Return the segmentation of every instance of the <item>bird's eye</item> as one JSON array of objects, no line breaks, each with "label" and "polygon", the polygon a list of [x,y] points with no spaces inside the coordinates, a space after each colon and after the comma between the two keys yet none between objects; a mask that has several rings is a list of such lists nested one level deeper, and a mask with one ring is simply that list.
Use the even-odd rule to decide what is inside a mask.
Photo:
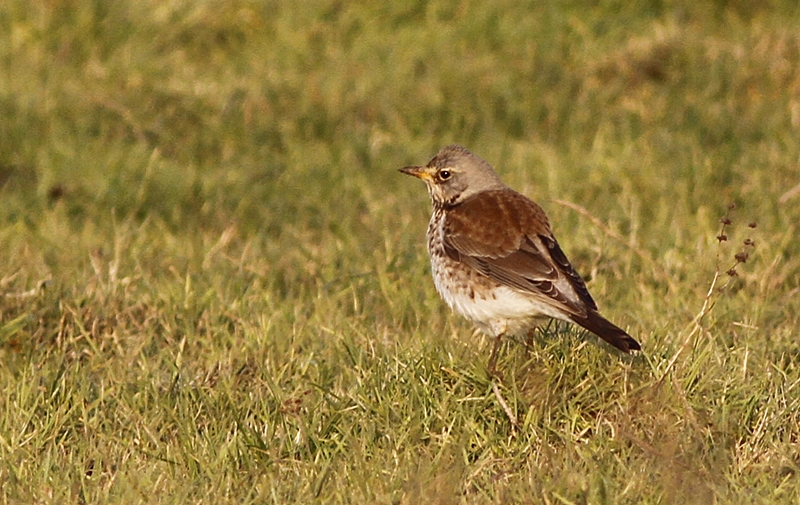
[{"label": "bird's eye", "polygon": [[439,176],[440,180],[444,181],[448,179],[452,176],[452,173],[448,170],[442,170],[439,172]]}]

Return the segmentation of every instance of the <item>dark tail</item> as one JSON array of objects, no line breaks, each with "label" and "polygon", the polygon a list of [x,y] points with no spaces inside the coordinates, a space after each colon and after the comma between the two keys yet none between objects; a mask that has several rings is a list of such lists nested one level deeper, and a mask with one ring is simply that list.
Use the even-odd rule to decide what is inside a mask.
[{"label": "dark tail", "polygon": [[589,310],[585,317],[572,316],[572,320],[577,324],[588,330],[618,349],[628,354],[632,350],[640,350],[640,344],[623,330],[612,323],[603,317],[596,311]]}]

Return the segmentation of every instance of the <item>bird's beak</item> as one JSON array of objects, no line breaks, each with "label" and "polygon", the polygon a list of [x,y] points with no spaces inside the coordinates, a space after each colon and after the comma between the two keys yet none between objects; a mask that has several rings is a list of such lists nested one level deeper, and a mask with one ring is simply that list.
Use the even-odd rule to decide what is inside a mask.
[{"label": "bird's beak", "polygon": [[426,167],[420,166],[410,166],[399,169],[400,172],[419,178],[425,181],[432,181],[433,179],[431,175],[427,170]]}]

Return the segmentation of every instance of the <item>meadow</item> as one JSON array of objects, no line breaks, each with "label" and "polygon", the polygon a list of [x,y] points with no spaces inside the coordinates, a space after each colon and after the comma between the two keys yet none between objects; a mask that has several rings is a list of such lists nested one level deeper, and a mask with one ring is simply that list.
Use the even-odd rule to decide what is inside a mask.
[{"label": "meadow", "polygon": [[[0,503],[65,503],[674,504],[797,504],[800,496],[800,9],[790,1],[473,1],[399,2],[139,0],[135,2],[7,0],[0,13]],[[431,207],[423,184],[397,172],[401,166],[424,163],[442,147],[456,141],[492,163],[506,183],[539,202],[549,214],[557,238],[606,315],[642,343],[643,352],[626,357],[569,324],[547,324],[530,344],[509,338],[497,362],[502,378],[486,373],[491,343],[446,307],[432,286],[424,236]]]}]

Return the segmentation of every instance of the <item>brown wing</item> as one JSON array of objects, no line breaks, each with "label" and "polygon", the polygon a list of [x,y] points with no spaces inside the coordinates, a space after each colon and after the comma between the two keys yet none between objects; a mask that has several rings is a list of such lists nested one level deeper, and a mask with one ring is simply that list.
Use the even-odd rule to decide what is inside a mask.
[{"label": "brown wing", "polygon": [[[446,215],[445,250],[451,258],[464,262],[491,278],[504,285],[548,297],[563,309],[576,315],[584,316],[587,310],[596,310],[596,306],[583,281],[567,260],[551,233],[548,220],[543,210],[534,202],[520,194],[507,189],[481,193],[448,210]],[[559,279],[565,279],[578,298],[558,290]]]},{"label": "brown wing", "polygon": [[580,276],[574,269],[561,249],[554,236],[539,236],[548,249],[551,257],[556,264],[560,272],[566,275],[571,285],[581,300],[589,307],[594,310],[597,310],[597,306],[590,294],[583,280]]}]

